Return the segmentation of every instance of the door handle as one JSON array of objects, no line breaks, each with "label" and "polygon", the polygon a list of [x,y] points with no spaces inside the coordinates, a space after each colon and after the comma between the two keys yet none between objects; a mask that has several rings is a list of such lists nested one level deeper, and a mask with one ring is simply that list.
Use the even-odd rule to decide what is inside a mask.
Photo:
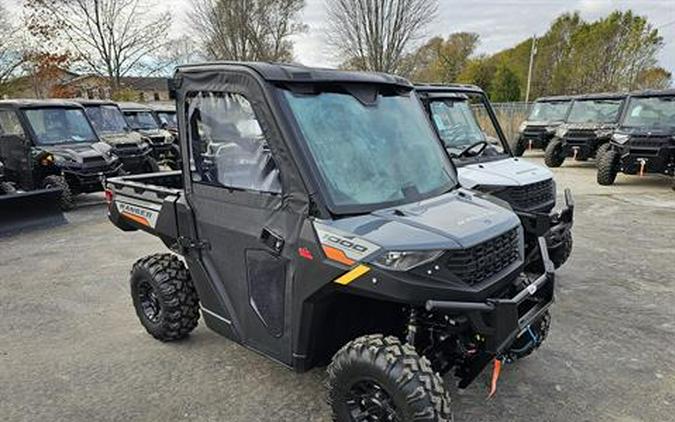
[{"label": "door handle", "polygon": [[284,239],[267,228],[263,228],[260,236],[260,240],[267,246],[277,253],[277,254],[281,253],[285,243]]}]

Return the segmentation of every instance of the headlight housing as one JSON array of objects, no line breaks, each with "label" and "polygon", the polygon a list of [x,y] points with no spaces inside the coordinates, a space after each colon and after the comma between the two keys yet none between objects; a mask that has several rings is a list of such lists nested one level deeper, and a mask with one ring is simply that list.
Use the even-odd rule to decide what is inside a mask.
[{"label": "headlight housing", "polygon": [[565,136],[567,132],[567,128],[561,127],[560,127],[555,130],[555,136],[559,138],[561,138]]},{"label": "headlight housing", "polygon": [[437,259],[445,251],[441,250],[430,250],[426,251],[390,251],[385,253],[374,260],[372,264],[384,269],[394,271],[407,271],[414,268]]},{"label": "headlight housing", "polygon": [[606,138],[612,136],[613,130],[609,129],[599,129],[595,131],[597,138]]},{"label": "headlight housing", "polygon": [[618,144],[624,144],[629,141],[630,136],[627,134],[616,134],[616,133],[612,136],[612,140]]},{"label": "headlight housing", "polygon": [[523,121],[520,125],[518,129],[518,132],[521,133],[526,129],[527,125],[525,121]]}]

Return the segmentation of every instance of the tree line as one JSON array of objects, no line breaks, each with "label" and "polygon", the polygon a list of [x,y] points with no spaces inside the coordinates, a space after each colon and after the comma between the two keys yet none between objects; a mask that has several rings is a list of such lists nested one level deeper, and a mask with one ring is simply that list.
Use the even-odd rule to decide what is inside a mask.
[{"label": "tree line", "polygon": [[[323,5],[327,22],[322,41],[334,51],[339,68],[394,73],[418,82],[443,83],[473,83],[485,89],[493,101],[519,101],[525,98],[530,60],[532,56],[531,98],[546,95],[668,87],[671,83],[671,73],[658,66],[657,56],[665,44],[658,31],[646,18],[629,11],[617,12],[592,22],[584,21],[577,12],[563,14],[554,20],[545,34],[535,39],[526,39],[511,48],[489,55],[477,53],[481,42],[478,33],[456,32],[445,36],[426,33],[437,17],[439,0],[330,0]],[[13,81],[20,77],[34,81],[37,96],[59,96],[59,92],[37,92],[40,80],[52,78],[55,69],[73,69],[107,78],[113,92],[121,90],[120,78],[131,75],[168,75],[175,65],[200,60],[220,60],[294,62],[294,38],[309,29],[301,19],[306,0],[193,0],[187,18],[192,33],[175,36],[170,32],[173,16],[158,0],[23,0],[24,14],[12,17],[0,4],[0,95],[11,93]]]}]

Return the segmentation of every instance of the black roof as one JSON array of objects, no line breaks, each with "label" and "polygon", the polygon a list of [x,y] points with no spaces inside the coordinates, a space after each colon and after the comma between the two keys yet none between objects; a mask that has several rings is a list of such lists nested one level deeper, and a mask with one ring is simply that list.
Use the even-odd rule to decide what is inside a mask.
[{"label": "black roof", "polygon": [[318,83],[328,83],[332,82],[345,83],[366,83],[396,85],[409,89],[413,87],[409,81],[401,77],[384,73],[351,71],[347,71],[325,68],[317,68],[294,64],[281,64],[262,62],[236,62],[222,61],[197,64],[184,65],[177,67],[176,74],[194,72],[217,71],[235,67],[242,67],[250,69],[256,72],[264,79],[271,82]]},{"label": "black roof", "polygon": [[591,93],[589,94],[580,95],[573,98],[576,100],[588,100],[601,99],[599,100],[606,99],[624,99],[629,95],[626,93]]},{"label": "black roof", "polygon": [[444,95],[442,94],[477,94],[484,95],[485,93],[480,87],[468,84],[426,84],[415,84],[414,87],[417,92],[425,95],[439,97]]},{"label": "black roof", "polygon": [[84,106],[97,106],[110,105],[117,106],[117,103],[111,100],[89,99],[74,99],[73,101],[78,103]]},{"label": "black roof", "polygon": [[78,103],[70,100],[54,99],[11,99],[9,100],[0,100],[0,106],[8,106],[18,108],[26,108],[49,107],[58,107],[79,108],[83,107]]},{"label": "black roof", "polygon": [[540,97],[535,100],[535,102],[561,102],[574,100],[574,99],[578,97],[571,95],[560,95],[556,96],[552,96]]},{"label": "black roof", "polygon": [[670,89],[658,90],[647,90],[637,91],[629,93],[629,96],[634,97],[644,97],[667,96],[675,96],[675,88],[668,88]]},{"label": "black roof", "polygon": [[151,109],[157,112],[176,112],[176,108],[175,103],[161,103],[157,102],[159,103],[151,103],[147,104]]}]

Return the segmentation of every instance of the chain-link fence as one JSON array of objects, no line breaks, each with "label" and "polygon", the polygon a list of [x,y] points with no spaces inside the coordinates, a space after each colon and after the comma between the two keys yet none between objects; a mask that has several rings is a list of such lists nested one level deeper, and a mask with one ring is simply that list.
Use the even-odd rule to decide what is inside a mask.
[{"label": "chain-link fence", "polygon": [[529,113],[532,103],[518,102],[513,102],[511,103],[493,103],[492,105],[499,122],[508,140],[513,141],[517,135],[518,129],[520,125],[526,118]]}]

